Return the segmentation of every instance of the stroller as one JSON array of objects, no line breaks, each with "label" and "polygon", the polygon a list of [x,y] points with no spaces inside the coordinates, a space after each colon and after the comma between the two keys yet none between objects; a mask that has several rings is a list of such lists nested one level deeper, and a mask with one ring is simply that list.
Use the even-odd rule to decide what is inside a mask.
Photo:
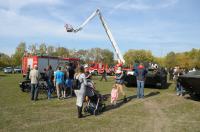
[{"label": "stroller", "polygon": [[84,112],[86,113],[90,113],[92,115],[97,115],[101,113],[105,108],[105,103],[103,103],[104,99],[103,96],[96,91],[94,85],[92,81],[88,80],[88,85],[86,91],[86,96],[88,96],[88,100],[86,106],[84,108]]}]

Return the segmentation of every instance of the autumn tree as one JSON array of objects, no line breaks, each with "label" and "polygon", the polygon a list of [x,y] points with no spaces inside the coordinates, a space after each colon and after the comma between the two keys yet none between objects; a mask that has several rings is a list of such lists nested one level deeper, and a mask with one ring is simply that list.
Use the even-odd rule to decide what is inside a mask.
[{"label": "autumn tree", "polygon": [[55,54],[58,56],[63,57],[69,57],[69,50],[66,48],[62,47],[58,47],[56,50]]},{"label": "autumn tree", "polygon": [[47,54],[47,47],[45,43],[41,43],[43,44],[40,44],[39,48],[39,52],[42,56],[43,55]]},{"label": "autumn tree", "polygon": [[13,65],[17,66],[21,65],[22,59],[23,56],[25,51],[26,51],[26,46],[25,42],[21,42],[17,47],[14,54],[12,58],[13,58]]},{"label": "autumn tree", "polygon": [[102,52],[102,62],[107,64],[110,65],[114,63],[114,55],[112,51],[111,53],[111,51],[107,49],[103,49]]},{"label": "autumn tree", "polygon": [[171,52],[167,54],[165,58],[165,66],[168,68],[174,67],[178,64],[176,58],[176,54],[173,52]]},{"label": "autumn tree", "polygon": [[151,52],[152,51],[147,50],[149,51],[145,50],[135,50],[131,49],[129,50],[124,54],[124,58],[126,62],[126,64],[132,64],[136,61],[141,62],[153,62],[154,60],[154,58]]},{"label": "autumn tree", "polygon": [[51,56],[53,56],[55,52],[55,47],[51,46],[48,46],[47,49],[47,54]]},{"label": "autumn tree", "polygon": [[12,60],[11,57],[3,53],[0,53],[0,67],[13,66]]}]

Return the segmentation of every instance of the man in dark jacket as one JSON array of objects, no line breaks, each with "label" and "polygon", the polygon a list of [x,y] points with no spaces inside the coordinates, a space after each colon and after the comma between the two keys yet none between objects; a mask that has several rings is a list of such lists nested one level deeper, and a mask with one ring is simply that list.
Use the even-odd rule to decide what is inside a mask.
[{"label": "man in dark jacket", "polygon": [[48,99],[51,99],[51,94],[54,90],[53,84],[54,72],[51,66],[52,65],[49,65],[46,71],[46,80],[48,87],[47,93]]},{"label": "man in dark jacket", "polygon": [[68,69],[67,67],[68,76],[66,81],[67,91],[69,95],[69,97],[72,96],[73,91],[72,90],[72,86],[74,78],[75,70],[72,63],[70,63]]},{"label": "man in dark jacket", "polygon": [[144,66],[142,65],[144,64],[140,64],[135,71],[135,75],[137,80],[137,98],[144,98],[144,87],[145,79],[147,72]]},{"label": "man in dark jacket", "polygon": [[106,78],[107,74],[105,68],[102,74],[102,76],[100,80],[101,82],[104,78],[106,82],[107,80],[107,76]]}]

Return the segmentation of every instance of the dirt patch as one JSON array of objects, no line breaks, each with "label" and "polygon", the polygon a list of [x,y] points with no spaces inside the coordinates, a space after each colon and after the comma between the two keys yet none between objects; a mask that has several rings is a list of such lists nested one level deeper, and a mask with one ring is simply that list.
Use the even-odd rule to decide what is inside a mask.
[{"label": "dirt patch", "polygon": [[167,124],[169,123],[169,120],[166,114],[162,111],[161,106],[160,104],[152,100],[149,100],[144,102],[144,106],[146,110],[149,114],[150,115],[149,120],[144,124],[146,124],[145,127],[146,129],[143,130],[149,130],[150,127],[154,132],[163,132],[163,130],[166,131],[170,131],[166,125]]}]

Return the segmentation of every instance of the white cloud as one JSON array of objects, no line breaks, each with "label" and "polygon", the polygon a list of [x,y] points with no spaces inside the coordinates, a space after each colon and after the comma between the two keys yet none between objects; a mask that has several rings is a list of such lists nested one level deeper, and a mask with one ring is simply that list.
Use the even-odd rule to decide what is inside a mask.
[{"label": "white cloud", "polygon": [[136,10],[141,11],[152,10],[166,8],[174,5],[180,0],[158,0],[154,3],[153,4],[153,0],[150,2],[147,0],[137,0],[133,1],[129,0],[125,0],[127,1],[124,1],[114,6],[114,8],[108,13],[110,14],[114,13],[117,10]]},{"label": "white cloud", "polygon": [[0,0],[0,7],[1,7],[11,10],[15,10],[15,11],[19,10],[23,7],[24,7],[28,5],[35,4],[44,4],[45,6],[48,5],[56,5],[61,4],[64,2],[61,0],[5,0],[7,1],[3,0]]},{"label": "white cloud", "polygon": [[[45,4],[45,6],[47,6],[57,4],[61,4],[63,0],[18,0],[20,1],[9,0],[5,2],[1,2],[4,0],[0,0],[1,5],[0,6],[0,19],[1,17],[0,26],[0,37],[7,38],[29,38],[33,37],[35,38],[40,37],[47,38],[52,37],[50,38],[61,39],[77,39],[77,38],[85,40],[89,39],[96,40],[102,40],[104,36],[100,35],[99,35],[94,32],[80,32],[75,35],[72,33],[66,33],[65,28],[64,29],[65,22],[68,22],[73,24],[77,24],[77,22],[73,22],[76,20],[71,20],[75,17],[73,17],[68,14],[63,15],[65,14],[60,13],[53,9],[48,12],[50,16],[47,18],[38,17],[30,15],[24,15],[18,11],[23,7],[34,3],[35,4]],[[52,20],[51,17],[55,18],[59,21]]]}]

